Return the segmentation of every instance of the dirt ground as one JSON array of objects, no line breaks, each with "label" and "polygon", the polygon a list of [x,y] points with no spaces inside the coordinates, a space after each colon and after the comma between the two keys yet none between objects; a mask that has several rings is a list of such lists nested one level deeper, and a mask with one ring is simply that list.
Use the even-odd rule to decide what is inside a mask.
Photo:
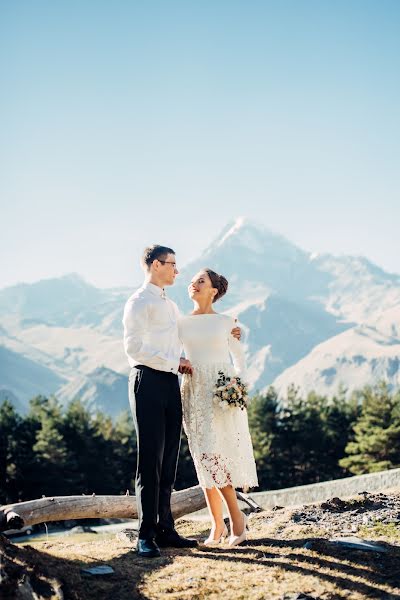
[{"label": "dirt ground", "polygon": [[[400,536],[397,521],[400,521],[400,492],[394,491],[382,495],[360,496],[342,503],[336,501],[294,509],[279,508],[250,515],[250,531],[247,543],[233,549],[223,546],[210,548],[202,545],[195,549],[185,550],[164,549],[160,559],[138,559],[131,542],[119,540],[114,534],[82,534],[17,546],[10,544],[3,548],[4,561],[13,552],[20,565],[35,573],[36,578],[53,579],[61,583],[62,596],[67,600],[130,600],[138,598],[178,600],[223,599],[245,600],[310,598],[327,600],[342,599],[400,599]],[[358,535],[364,539],[380,541],[388,552],[382,553],[345,548],[328,540],[341,535]],[[202,540],[207,536],[209,524],[205,522],[193,522],[180,519],[176,528],[183,534]],[[97,565],[109,565],[115,570],[112,575],[92,576],[83,574],[80,569]],[[56,595],[41,595],[37,598],[56,598]],[[1,598],[8,599],[4,589]]]}]

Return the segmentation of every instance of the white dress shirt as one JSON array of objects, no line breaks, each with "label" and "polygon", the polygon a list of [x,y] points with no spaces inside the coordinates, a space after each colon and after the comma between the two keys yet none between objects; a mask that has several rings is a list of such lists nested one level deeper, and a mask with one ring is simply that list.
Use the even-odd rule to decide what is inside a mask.
[{"label": "white dress shirt", "polygon": [[146,282],[126,302],[123,319],[124,331],[124,347],[131,367],[141,364],[157,370],[174,373],[178,372],[182,348],[178,333],[178,319],[180,315],[177,305],[167,297],[163,289],[154,284]]}]

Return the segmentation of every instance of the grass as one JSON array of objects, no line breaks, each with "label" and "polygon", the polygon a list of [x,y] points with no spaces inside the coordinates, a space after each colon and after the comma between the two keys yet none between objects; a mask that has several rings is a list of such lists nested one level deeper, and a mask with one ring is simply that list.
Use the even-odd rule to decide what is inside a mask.
[{"label": "grass", "polygon": [[[393,527],[380,528],[379,535],[391,543],[387,555],[344,549],[329,543],[326,532],[320,531],[317,526],[309,527],[293,524],[289,509],[278,513],[265,512],[253,515],[250,520],[251,530],[247,544],[233,549],[223,546],[216,548],[200,547],[188,550],[164,550],[161,558],[149,560],[138,558],[131,545],[116,538],[114,534],[80,534],[40,541],[24,544],[25,552],[34,554],[34,560],[64,582],[64,598],[74,600],[129,600],[137,598],[179,600],[225,599],[246,600],[281,599],[284,594],[307,593],[319,600],[399,598],[400,547],[394,546]],[[204,539],[208,532],[208,523],[179,520],[177,527],[182,534]],[[116,572],[111,576],[97,577],[85,576],[80,572],[80,568],[99,564],[110,564]],[[303,547],[306,540],[312,540],[311,550]],[[362,528],[368,530],[368,538],[372,537],[371,528]]]},{"label": "grass", "polygon": [[373,524],[367,525],[361,527],[359,532],[361,536],[369,537],[370,539],[379,540],[384,540],[393,543],[400,543],[400,530],[399,526],[394,523],[384,523],[378,520],[376,520]]},{"label": "grass", "polygon": [[19,546],[34,546],[42,547],[44,541],[48,546],[55,542],[66,541],[67,544],[72,543],[76,544],[89,542],[94,541],[99,541],[109,539],[114,536],[110,534],[82,533],[78,533],[69,535],[63,534],[58,535],[60,536],[53,535],[48,537],[44,532],[44,534],[38,535],[26,541],[18,543]]}]

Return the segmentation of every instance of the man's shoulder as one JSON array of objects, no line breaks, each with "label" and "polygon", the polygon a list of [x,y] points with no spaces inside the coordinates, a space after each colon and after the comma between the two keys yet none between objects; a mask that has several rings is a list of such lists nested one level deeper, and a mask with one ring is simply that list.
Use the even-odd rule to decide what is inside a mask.
[{"label": "man's shoulder", "polygon": [[179,313],[181,312],[175,300],[171,299],[168,295],[168,299],[170,302]]},{"label": "man's shoulder", "polygon": [[126,302],[125,307],[127,308],[132,307],[136,305],[139,306],[147,302],[148,302],[149,296],[148,292],[147,292],[146,288],[142,287],[140,287],[133,293],[131,295]]}]

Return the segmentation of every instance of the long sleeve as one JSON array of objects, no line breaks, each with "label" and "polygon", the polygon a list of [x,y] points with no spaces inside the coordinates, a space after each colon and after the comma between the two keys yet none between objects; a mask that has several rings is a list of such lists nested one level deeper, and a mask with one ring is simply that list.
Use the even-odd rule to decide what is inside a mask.
[{"label": "long sleeve", "polygon": [[149,317],[149,305],[140,298],[132,298],[127,303],[125,307],[123,319],[124,331],[124,348],[128,358],[136,364],[144,364],[158,370],[176,372],[179,366],[179,359],[176,355],[167,353],[171,348],[164,347],[161,342],[158,347],[147,342],[146,339],[150,326]]},{"label": "long sleeve", "polygon": [[235,369],[238,375],[244,380],[246,376],[246,361],[243,346],[240,341],[233,336],[231,332],[232,329],[237,326],[236,321],[232,318],[231,322],[229,326],[228,337],[228,341],[229,351],[232,357]]}]

